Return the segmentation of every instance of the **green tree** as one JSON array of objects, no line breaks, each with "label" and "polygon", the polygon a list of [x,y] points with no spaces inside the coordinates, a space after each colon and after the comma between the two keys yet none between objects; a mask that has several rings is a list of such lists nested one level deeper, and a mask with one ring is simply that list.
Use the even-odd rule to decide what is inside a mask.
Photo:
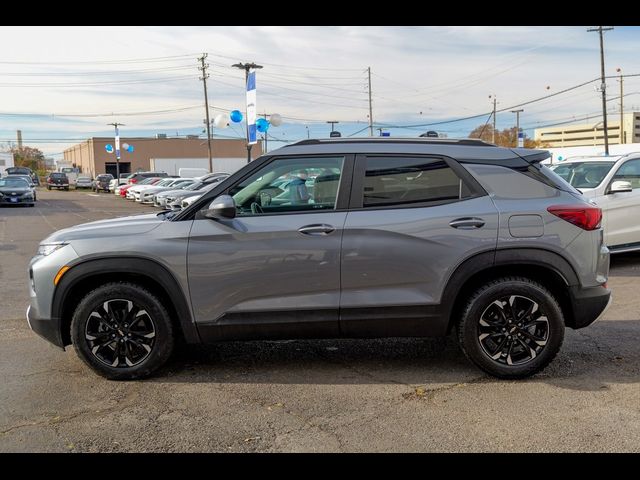
[{"label": "green tree", "polygon": [[[495,144],[504,147],[515,147],[517,144],[517,133],[516,126],[502,130],[496,129],[495,134]],[[481,125],[473,129],[469,134],[469,138],[478,138],[490,143],[492,142],[493,136],[493,127],[489,124]],[[525,132],[524,137],[524,148],[535,148],[540,146],[538,142],[528,137]]]}]

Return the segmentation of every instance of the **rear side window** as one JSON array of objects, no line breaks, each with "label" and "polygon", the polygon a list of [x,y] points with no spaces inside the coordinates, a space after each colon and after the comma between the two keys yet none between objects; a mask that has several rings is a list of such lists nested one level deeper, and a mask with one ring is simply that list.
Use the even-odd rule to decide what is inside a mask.
[{"label": "rear side window", "polygon": [[528,167],[527,171],[522,173],[538,181],[556,189],[572,193],[580,194],[581,193],[569,183],[566,180],[549,168],[538,163],[534,163]]},{"label": "rear side window", "polygon": [[363,195],[363,208],[369,208],[387,206],[420,204],[425,203],[430,204],[447,203],[471,197],[472,192],[461,178],[442,159],[428,158],[386,157],[367,157],[366,162]]}]

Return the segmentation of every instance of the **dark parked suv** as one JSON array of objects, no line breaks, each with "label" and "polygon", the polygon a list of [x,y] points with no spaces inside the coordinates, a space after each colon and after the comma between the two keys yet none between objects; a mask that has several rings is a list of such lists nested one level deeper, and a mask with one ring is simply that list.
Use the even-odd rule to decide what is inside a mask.
[{"label": "dark parked suv", "polygon": [[96,192],[104,191],[109,192],[109,186],[114,177],[110,174],[99,174],[94,181],[93,185],[92,190]]},{"label": "dark parked suv", "polygon": [[51,172],[47,177],[46,182],[46,186],[47,190],[51,190],[53,187],[58,189],[62,188],[65,190],[69,190],[69,179],[65,173],[55,172]]},{"label": "dark parked suv", "polygon": [[580,193],[539,162],[550,156],[547,151],[503,148],[475,140],[417,139],[305,140],[268,153],[233,174],[180,213],[168,212],[94,222],[56,232],[42,242],[29,267],[31,303],[26,315],[32,329],[59,347],[73,344],[78,355],[97,373],[116,380],[146,377],[167,361],[178,338],[190,343],[245,339],[418,336],[442,336],[454,331],[464,353],[477,367],[500,378],[522,378],[542,370],[559,352],[566,327],[580,329],[597,320],[611,299],[606,285],[610,254],[603,242],[600,209],[584,200]]}]

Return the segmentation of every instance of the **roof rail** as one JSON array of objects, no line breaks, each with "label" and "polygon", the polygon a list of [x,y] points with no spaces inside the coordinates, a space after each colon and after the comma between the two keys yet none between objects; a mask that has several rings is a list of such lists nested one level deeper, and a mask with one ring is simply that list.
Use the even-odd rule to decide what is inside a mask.
[{"label": "roof rail", "polygon": [[479,139],[473,139],[469,138],[461,139],[437,139],[429,137],[407,138],[371,137],[360,138],[342,138],[320,139],[308,139],[289,144],[282,148],[294,146],[327,144],[348,143],[404,143],[427,144],[457,145],[470,146],[479,146],[496,147],[498,146]]}]

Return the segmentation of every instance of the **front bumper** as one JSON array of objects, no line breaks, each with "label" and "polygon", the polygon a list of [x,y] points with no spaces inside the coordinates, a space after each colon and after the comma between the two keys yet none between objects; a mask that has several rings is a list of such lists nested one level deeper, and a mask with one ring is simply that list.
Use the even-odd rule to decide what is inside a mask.
[{"label": "front bumper", "polygon": [[13,196],[5,195],[0,198],[0,204],[5,205],[29,204],[33,204],[35,200],[34,200],[33,196],[25,198],[21,196]]},{"label": "front bumper", "polygon": [[56,287],[53,282],[56,275],[64,265],[69,265],[79,257],[71,245],[66,245],[47,256],[37,255],[31,259],[29,266],[28,289],[29,287],[30,302],[27,312],[27,320],[31,329],[36,333],[60,348],[64,347],[62,328],[62,320],[53,311],[53,300]]},{"label": "front bumper", "polygon": [[601,317],[610,305],[612,301],[611,291],[603,286],[587,288],[575,287],[570,287],[569,291],[569,295],[573,316],[566,319],[567,326],[576,329],[583,328],[591,324]]},{"label": "front bumper", "polygon": [[43,338],[48,341],[64,350],[64,344],[61,336],[60,319],[55,318],[47,319],[40,318],[37,309],[37,305],[32,299],[32,303],[28,307],[26,313],[27,321],[30,329]]}]

